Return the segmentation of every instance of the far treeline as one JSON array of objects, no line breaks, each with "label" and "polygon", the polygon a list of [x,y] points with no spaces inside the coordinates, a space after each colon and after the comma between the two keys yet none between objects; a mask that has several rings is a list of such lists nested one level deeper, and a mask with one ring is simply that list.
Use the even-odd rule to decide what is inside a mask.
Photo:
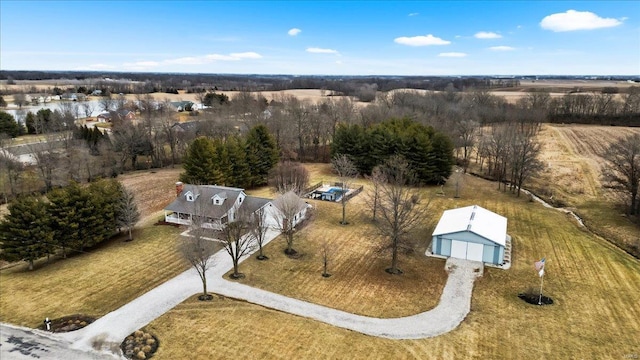
[{"label": "far treeline", "polygon": [[[248,149],[250,129],[260,125],[274,142],[281,161],[329,162],[335,153],[351,154],[362,174],[367,174],[386,151],[403,153],[409,162],[422,166],[422,183],[436,183],[447,177],[451,170],[442,165],[451,162],[445,152],[424,152],[428,149],[439,151],[446,148],[449,141],[453,144],[455,161],[465,172],[472,161],[479,166],[480,175],[497,180],[515,194],[541,168],[537,157],[540,147],[537,136],[541,124],[555,117],[569,115],[583,119],[593,118],[624,119],[619,125],[640,126],[640,87],[629,87],[625,93],[574,94],[556,98],[545,92],[529,92],[514,104],[485,90],[429,92],[409,91],[378,92],[370,104],[357,103],[353,98],[327,96],[317,103],[282,93],[269,101],[260,93],[241,92],[228,99],[217,95],[209,108],[191,112],[185,117],[172,110],[167,101],[158,101],[148,94],[137,96],[135,101],[122,97],[101,97],[101,107],[113,114],[109,135],[98,135],[95,129],[74,129],[74,121],[81,113],[78,109],[83,102],[63,102],[59,110],[28,115],[30,130],[40,134],[40,142],[11,148],[11,135],[0,136],[0,143],[6,151],[0,158],[0,190],[4,202],[22,193],[45,192],[73,181],[80,182],[116,176],[127,171],[181,165],[197,138],[208,138],[218,156],[231,164],[233,157],[246,157],[250,172],[258,169],[252,165]],[[619,191],[629,214],[637,213],[637,177],[625,170],[635,169],[633,156],[610,171],[621,175],[623,185],[610,183],[612,189]],[[263,177],[240,183],[232,175],[214,179],[225,184],[256,186],[265,181]],[[15,129],[16,120],[9,116],[0,116],[0,129]],[[19,162],[17,156],[31,154],[36,162],[33,166]],[[134,121],[121,118],[119,114],[128,111],[137,115]],[[227,168],[220,173],[245,173],[242,168]],[[341,145],[344,141],[358,142],[351,148]],[[353,132],[354,140],[344,136]],[[411,129],[401,131],[400,124]],[[413,131],[421,138],[411,138]],[[342,149],[332,151],[332,145]]]}]

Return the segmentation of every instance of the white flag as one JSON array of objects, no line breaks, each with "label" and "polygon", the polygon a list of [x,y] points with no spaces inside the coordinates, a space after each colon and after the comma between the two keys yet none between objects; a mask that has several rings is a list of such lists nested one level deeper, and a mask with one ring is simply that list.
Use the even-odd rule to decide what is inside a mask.
[{"label": "white flag", "polygon": [[544,268],[542,268],[541,270],[540,268],[539,275],[541,278],[544,274]]}]

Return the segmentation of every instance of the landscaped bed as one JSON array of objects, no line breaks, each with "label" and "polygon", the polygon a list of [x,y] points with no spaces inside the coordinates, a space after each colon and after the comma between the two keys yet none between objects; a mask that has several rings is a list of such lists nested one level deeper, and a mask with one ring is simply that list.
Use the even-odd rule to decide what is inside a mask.
[{"label": "landscaped bed", "polygon": [[61,332],[68,332],[78,330],[92,323],[96,320],[94,317],[80,314],[74,314],[76,315],[65,316],[60,318],[54,319],[50,319],[50,326],[48,330],[45,321],[37,328],[41,330],[44,330],[56,333]]}]

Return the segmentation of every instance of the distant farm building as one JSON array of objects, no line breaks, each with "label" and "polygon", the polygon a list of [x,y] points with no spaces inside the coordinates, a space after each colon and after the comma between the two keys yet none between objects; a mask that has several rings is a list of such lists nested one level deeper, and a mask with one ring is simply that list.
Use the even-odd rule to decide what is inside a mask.
[{"label": "distant farm building", "polygon": [[504,265],[510,261],[511,238],[507,233],[507,218],[475,205],[461,208],[445,210],[432,235],[431,251],[432,255],[464,259],[498,265]]}]

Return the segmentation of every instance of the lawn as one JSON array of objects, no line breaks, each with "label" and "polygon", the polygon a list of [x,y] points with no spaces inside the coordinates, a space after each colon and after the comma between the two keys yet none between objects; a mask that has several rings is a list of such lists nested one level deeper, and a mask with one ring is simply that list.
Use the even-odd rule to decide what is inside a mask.
[{"label": "lawn", "polygon": [[37,327],[45,317],[55,318],[78,313],[99,317],[114,310],[180,273],[189,267],[176,251],[176,242],[181,229],[168,226],[149,226],[134,232],[135,239],[131,242],[124,242],[125,236],[115,238],[89,252],[54,261],[50,264],[44,264],[46,259],[40,260],[34,271],[28,271],[26,266],[22,264],[0,271],[0,321],[31,327]]},{"label": "lawn", "polygon": [[124,242],[125,236],[117,237],[83,253],[72,256],[67,259],[52,259],[52,263],[45,265],[46,259],[40,259],[34,271],[28,271],[24,263],[0,271],[0,321],[32,327],[38,326],[45,317],[55,318],[78,313],[99,317],[114,310],[185,270],[189,267],[176,250],[176,244],[180,229],[168,226],[153,226],[152,224],[163,217],[161,209],[175,197],[175,182],[181,169],[165,169],[156,171],[140,171],[121,176],[119,180],[134,193],[142,219],[134,233],[134,242]]},{"label": "lawn", "polygon": [[[447,334],[431,339],[394,341],[372,337],[232,299],[218,298],[210,303],[187,300],[147,326],[162,341],[156,359],[195,358],[365,358],[369,359],[410,358],[440,359],[445,358],[618,358],[639,353],[637,339],[640,333],[640,262],[603,240],[582,229],[570,217],[534,202],[497,191],[494,183],[467,176],[461,189],[461,199],[452,199],[453,189],[445,186],[446,197],[437,197],[432,204],[433,213],[424,228],[432,229],[443,209],[477,204],[509,218],[508,232],[514,238],[513,267],[509,270],[485,268],[484,276],[477,281],[472,298],[471,312],[459,328]],[[272,258],[265,263],[250,259],[240,267],[248,275],[244,282],[276,291],[289,292],[310,301],[372,314],[376,311],[390,315],[399,310],[386,303],[402,303],[404,294],[391,287],[380,287],[377,276],[372,276],[373,285],[366,279],[355,279],[355,275],[367,273],[349,270],[364,266],[359,259],[348,256],[334,262],[331,279],[322,279],[317,259],[306,264],[307,259],[278,259],[283,244],[276,240],[265,249]],[[548,258],[544,293],[555,299],[555,304],[547,307],[532,306],[518,299],[517,293],[539,286],[539,279],[533,268],[533,262],[544,256]],[[437,274],[413,274],[412,260],[403,255],[400,265],[407,272],[396,281],[411,283],[416,288],[429,288],[433,283],[425,280]],[[355,250],[370,247],[371,238],[350,235],[351,229],[357,232],[359,219],[354,205],[351,209],[353,225],[341,228]],[[314,257],[311,237],[313,225],[302,230],[297,246],[309,258]],[[286,266],[260,277],[258,267],[271,267],[288,263],[290,267],[305,269],[309,274],[291,275]],[[383,259],[379,267],[367,265],[371,275],[377,270],[381,272],[386,263]],[[320,213],[316,221],[335,221],[337,210],[323,220]],[[373,300],[383,304],[368,306],[356,304]],[[372,286],[377,287],[375,298],[368,296]],[[210,334],[224,334],[224,341],[214,338]],[[306,231],[310,238],[303,239]]]}]

